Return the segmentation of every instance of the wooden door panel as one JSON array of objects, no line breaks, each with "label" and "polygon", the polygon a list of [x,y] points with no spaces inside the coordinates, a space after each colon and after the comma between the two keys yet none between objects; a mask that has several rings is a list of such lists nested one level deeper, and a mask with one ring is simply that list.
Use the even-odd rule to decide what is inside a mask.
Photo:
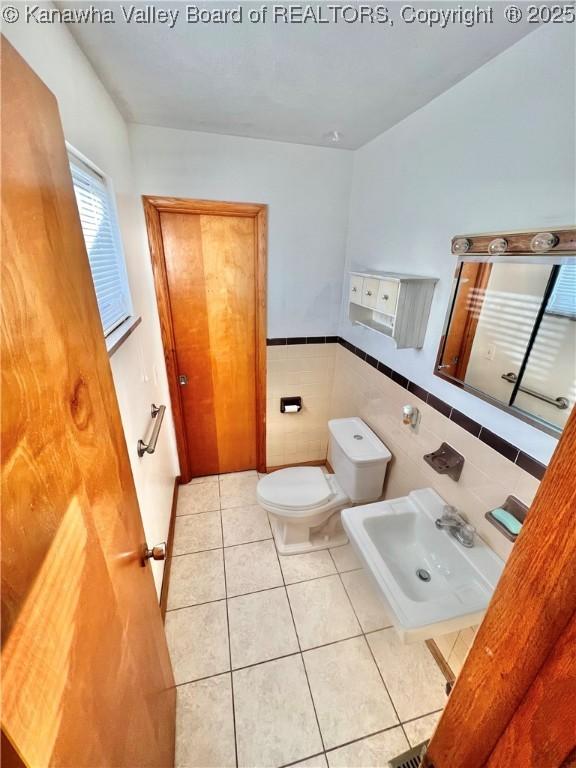
[{"label": "wooden door panel", "polygon": [[506,766],[522,766],[538,768],[557,768],[566,765],[566,761],[576,748],[576,714],[574,710],[574,699],[576,691],[576,615],[575,613],[550,655],[539,671],[525,697],[509,723],[486,764],[486,768],[502,768]]},{"label": "wooden door panel", "polygon": [[173,761],[175,690],[160,613],[150,569],[139,565],[144,535],[74,195],[57,105],[53,96],[8,43],[2,39],[2,660],[2,717],[3,745],[8,739],[25,764],[48,766],[171,766]]},{"label": "wooden door panel", "polygon": [[458,291],[456,296],[441,360],[443,373],[464,381],[475,336],[485,294],[492,268],[491,264],[471,262],[464,262],[461,267]]},{"label": "wooden door panel", "polygon": [[188,384],[180,389],[193,476],[255,468],[257,462],[256,371],[256,230],[254,217],[225,215],[161,212],[160,218],[173,324],[178,372],[188,377]]}]

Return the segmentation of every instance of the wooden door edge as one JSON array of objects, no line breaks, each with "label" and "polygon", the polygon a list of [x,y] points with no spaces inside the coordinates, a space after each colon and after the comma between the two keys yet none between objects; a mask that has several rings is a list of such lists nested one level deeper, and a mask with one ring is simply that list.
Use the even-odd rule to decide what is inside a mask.
[{"label": "wooden door edge", "polygon": [[167,539],[166,558],[161,589],[160,602],[160,608],[163,621],[165,621],[165,617],[167,608],[167,603],[170,581],[172,557],[174,538],[174,534],[179,486],[179,477],[174,478],[174,484],[168,535]]},{"label": "wooden door edge", "polygon": [[255,342],[256,360],[255,364],[256,382],[255,402],[256,406],[256,469],[260,472],[266,472],[266,380],[267,358],[266,338],[267,322],[267,228],[268,208],[267,204],[187,199],[142,195],[155,288],[176,437],[182,484],[188,483],[192,478],[180,387],[178,383],[178,371],[172,313],[160,221],[160,212],[189,213],[251,217],[255,219],[255,277],[256,337]]},{"label": "wooden door edge", "polygon": [[190,482],[191,474],[187,441],[183,417],[183,408],[180,389],[178,382],[178,369],[176,357],[172,315],[160,221],[160,209],[154,204],[153,198],[142,196],[154,281],[157,307],[159,316],[161,332],[172,411],[180,470],[180,476],[183,483]]},{"label": "wooden door edge", "polygon": [[268,240],[267,223],[267,206],[262,205],[255,218],[256,226],[256,278],[255,282],[256,300],[256,421],[257,471],[266,473],[266,417],[267,395],[267,244]]}]

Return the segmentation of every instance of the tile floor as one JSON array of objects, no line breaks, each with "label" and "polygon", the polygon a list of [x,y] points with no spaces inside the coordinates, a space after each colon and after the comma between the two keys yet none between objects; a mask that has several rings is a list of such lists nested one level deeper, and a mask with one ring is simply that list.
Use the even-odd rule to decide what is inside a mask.
[{"label": "tile floor", "polygon": [[385,611],[351,546],[290,557],[278,556],[266,513],[256,503],[257,472],[253,471],[200,479],[180,488],[166,620],[166,630],[177,686],[176,766],[194,768],[261,768],[294,765],[318,768],[386,766],[388,760],[431,735],[445,702],[444,679],[424,644],[402,645],[398,640]]}]

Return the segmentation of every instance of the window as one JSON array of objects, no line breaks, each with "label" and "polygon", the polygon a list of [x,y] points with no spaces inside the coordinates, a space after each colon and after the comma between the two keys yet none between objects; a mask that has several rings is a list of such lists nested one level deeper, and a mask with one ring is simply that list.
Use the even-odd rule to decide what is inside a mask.
[{"label": "window", "polygon": [[75,153],[69,152],[69,158],[75,194],[104,333],[106,338],[131,315],[131,300],[115,212],[110,190],[104,177]]},{"label": "window", "polygon": [[560,267],[559,273],[546,308],[546,313],[564,316],[569,318],[576,319],[576,264],[565,264]]}]

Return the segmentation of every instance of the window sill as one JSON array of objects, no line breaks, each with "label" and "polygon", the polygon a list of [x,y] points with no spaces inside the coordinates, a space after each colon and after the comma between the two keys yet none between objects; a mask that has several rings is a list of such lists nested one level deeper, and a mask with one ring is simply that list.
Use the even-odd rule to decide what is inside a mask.
[{"label": "window sill", "polygon": [[106,345],[109,357],[111,357],[120,347],[132,333],[141,322],[141,316],[132,316],[127,319],[111,333],[105,338]]}]

